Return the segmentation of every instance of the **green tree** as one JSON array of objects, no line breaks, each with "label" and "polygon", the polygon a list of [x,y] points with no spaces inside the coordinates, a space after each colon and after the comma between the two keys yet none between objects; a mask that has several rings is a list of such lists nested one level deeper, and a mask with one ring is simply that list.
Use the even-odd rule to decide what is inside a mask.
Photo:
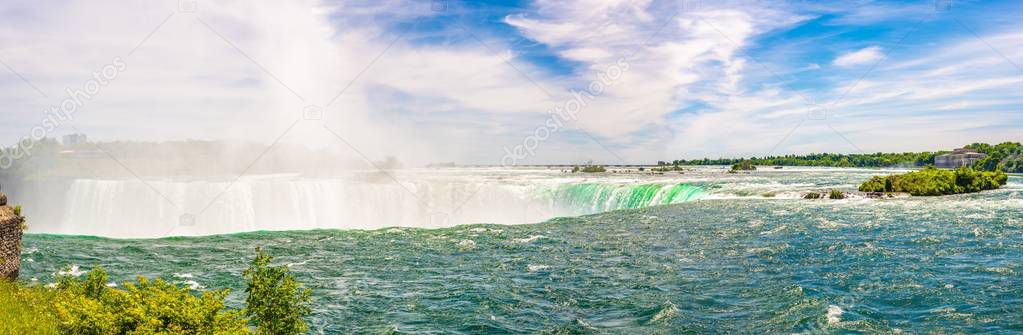
[{"label": "green tree", "polygon": [[308,330],[308,326],[304,319],[312,310],[310,306],[311,298],[311,291],[301,286],[291,273],[287,266],[271,266],[272,257],[257,246],[256,256],[251,265],[243,274],[248,283],[245,313],[257,328],[257,334],[275,335],[305,334]]}]

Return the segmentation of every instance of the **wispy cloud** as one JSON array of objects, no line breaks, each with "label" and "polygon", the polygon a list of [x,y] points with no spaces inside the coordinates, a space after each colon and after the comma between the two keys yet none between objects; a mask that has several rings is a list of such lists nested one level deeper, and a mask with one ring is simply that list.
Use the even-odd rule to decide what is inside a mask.
[{"label": "wispy cloud", "polygon": [[[376,156],[394,155],[411,162],[452,161],[499,164],[503,146],[515,144],[548,119],[547,113],[590,83],[599,72],[622,59],[631,65],[623,77],[584,108],[575,122],[547,141],[530,162],[557,162],[592,159],[613,162],[616,155],[635,163],[675,157],[728,156],[777,152],[930,149],[977,140],[1005,140],[1020,132],[1020,73],[1007,59],[1023,65],[1023,36],[1010,20],[968,20],[972,12],[956,12],[969,24],[1006,23],[975,28],[982,41],[970,33],[945,34],[960,28],[934,14],[932,5],[861,2],[805,2],[723,1],[719,2],[637,1],[537,0],[520,7],[491,8],[450,1],[444,11],[433,10],[429,1],[199,1],[196,13],[180,12],[176,2],[167,4],[72,0],[56,4],[17,0],[0,3],[0,17],[10,24],[0,28],[0,59],[52,98],[45,98],[9,71],[0,74],[0,99],[5,105],[0,143],[11,143],[28,130],[67,87],[76,87],[116,56],[123,56],[128,68],[77,116],[76,126],[98,139],[239,139],[272,141],[310,105],[325,105],[343,89],[345,93],[324,111],[324,121],[362,150]],[[324,148],[337,144],[316,122],[302,122],[282,140]],[[895,42],[907,27],[921,20],[934,23],[901,46]],[[806,120],[815,103],[827,107],[826,120]],[[143,40],[147,41],[130,57],[124,56]],[[170,14],[166,24],[145,39]]]},{"label": "wispy cloud", "polygon": [[846,53],[841,55],[834,60],[833,64],[842,67],[850,67],[868,64],[873,64],[884,58],[885,56],[880,47],[876,46],[873,46]]}]

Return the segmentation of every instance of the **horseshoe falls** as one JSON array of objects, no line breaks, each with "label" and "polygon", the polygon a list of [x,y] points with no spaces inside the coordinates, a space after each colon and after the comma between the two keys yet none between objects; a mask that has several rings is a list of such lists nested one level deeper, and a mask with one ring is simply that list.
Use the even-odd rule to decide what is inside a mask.
[{"label": "horseshoe falls", "polygon": [[682,180],[663,180],[645,181],[611,178],[600,180],[584,180],[573,177],[549,178],[561,174],[542,170],[536,175],[513,170],[475,171],[475,177],[456,178],[429,170],[392,172],[394,179],[379,176],[371,181],[361,178],[310,178],[294,175],[275,175],[243,177],[237,180],[118,179],[71,179],[47,182],[60,186],[39,187],[37,182],[30,189],[47,191],[46,196],[29,194],[24,197],[27,212],[34,218],[30,232],[129,238],[212,235],[238,232],[322,229],[375,229],[387,227],[437,228],[476,223],[517,224],[540,222],[557,216],[571,216],[679,203],[700,199],[702,188]]}]

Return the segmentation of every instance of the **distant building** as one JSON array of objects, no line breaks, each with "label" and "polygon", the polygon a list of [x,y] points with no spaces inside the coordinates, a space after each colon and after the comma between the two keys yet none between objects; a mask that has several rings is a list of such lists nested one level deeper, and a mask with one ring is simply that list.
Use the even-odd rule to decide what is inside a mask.
[{"label": "distant building", "polygon": [[85,144],[87,141],[87,135],[79,133],[75,133],[63,136],[62,142],[65,147],[73,147]]},{"label": "distant building", "polygon": [[975,150],[964,148],[956,148],[952,153],[941,155],[935,157],[935,166],[939,168],[945,168],[952,169],[971,166],[978,161],[982,160],[988,156]]}]

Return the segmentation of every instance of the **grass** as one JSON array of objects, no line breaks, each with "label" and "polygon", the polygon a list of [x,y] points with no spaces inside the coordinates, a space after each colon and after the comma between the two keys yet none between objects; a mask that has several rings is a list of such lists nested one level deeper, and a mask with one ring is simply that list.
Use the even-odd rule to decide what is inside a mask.
[{"label": "grass", "polygon": [[0,328],[0,334],[58,334],[57,321],[52,304],[55,291],[36,286],[27,287],[16,283],[0,280]]}]

